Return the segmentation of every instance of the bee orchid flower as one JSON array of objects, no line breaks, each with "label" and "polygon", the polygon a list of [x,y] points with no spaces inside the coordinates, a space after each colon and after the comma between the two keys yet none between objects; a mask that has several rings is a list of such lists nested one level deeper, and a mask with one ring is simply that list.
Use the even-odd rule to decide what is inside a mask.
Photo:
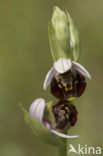
[{"label": "bee orchid flower", "polygon": [[73,98],[80,97],[84,91],[86,87],[86,82],[85,77],[91,79],[91,77],[88,71],[80,64],[76,62],[66,58],[61,58],[56,61],[53,66],[47,74],[44,82],[44,86],[43,87],[45,91],[49,84],[51,87],[51,93],[56,97],[60,99],[63,99],[72,100]]},{"label": "bee orchid flower", "polygon": [[52,128],[52,127],[49,121],[48,122],[44,120],[43,119],[45,107],[45,100],[41,98],[36,99],[31,105],[30,108],[30,113],[32,117],[38,120],[48,129],[53,133],[58,136],[62,137],[63,138],[76,138],[79,136],[69,136],[65,134],[59,132]]}]

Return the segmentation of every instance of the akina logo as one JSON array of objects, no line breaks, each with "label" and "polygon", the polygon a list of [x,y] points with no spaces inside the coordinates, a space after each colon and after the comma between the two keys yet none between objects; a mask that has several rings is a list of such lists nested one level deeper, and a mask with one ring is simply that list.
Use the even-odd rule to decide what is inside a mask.
[{"label": "akina logo", "polygon": [[92,147],[87,146],[86,144],[83,146],[79,144],[78,145],[76,149],[72,144],[70,144],[70,148],[68,152],[68,153],[72,153],[73,151],[73,153],[83,155],[81,154],[85,155],[86,154],[91,155],[95,154],[93,155],[101,155],[102,153],[102,148],[98,146],[96,147],[90,146]]}]

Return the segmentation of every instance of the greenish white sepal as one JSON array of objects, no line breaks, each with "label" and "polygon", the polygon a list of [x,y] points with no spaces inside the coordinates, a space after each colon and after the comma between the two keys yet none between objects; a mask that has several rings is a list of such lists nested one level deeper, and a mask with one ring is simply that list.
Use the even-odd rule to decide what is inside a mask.
[{"label": "greenish white sepal", "polygon": [[45,104],[45,100],[41,98],[36,99],[31,105],[30,108],[30,114],[35,118],[42,122],[43,114],[44,114]]},{"label": "greenish white sepal", "polygon": [[53,77],[57,72],[54,67],[52,67],[47,74],[45,79],[43,87],[45,91],[47,87],[49,84],[50,84]]},{"label": "greenish white sepal", "polygon": [[71,65],[71,60],[69,59],[64,58],[60,58],[59,60],[54,63],[54,67],[58,73],[64,73],[68,71],[71,67],[72,63]]},{"label": "greenish white sepal", "polygon": [[80,40],[79,33],[71,17],[68,12],[66,12],[69,20],[70,26],[69,25],[70,35],[70,43],[72,54],[75,62],[76,61],[77,61],[79,57],[80,51]]},{"label": "greenish white sepal", "polygon": [[85,67],[78,63],[73,61],[72,64],[73,68],[76,70],[77,70],[83,75],[89,78],[90,79],[91,79],[91,75],[89,73],[85,68]]}]

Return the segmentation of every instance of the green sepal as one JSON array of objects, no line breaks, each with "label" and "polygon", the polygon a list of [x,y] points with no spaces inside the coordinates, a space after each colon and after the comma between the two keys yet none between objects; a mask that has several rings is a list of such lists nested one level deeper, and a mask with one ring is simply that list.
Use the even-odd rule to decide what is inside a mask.
[{"label": "green sepal", "polygon": [[53,11],[53,15],[51,21],[50,23],[49,21],[48,28],[48,33],[50,45],[50,47],[52,55],[54,61],[56,61],[60,58],[69,58],[73,59],[70,47],[70,36],[69,25],[69,21],[67,15],[61,10],[57,7],[54,7]]},{"label": "green sepal", "polygon": [[66,13],[68,17],[70,25],[69,27],[70,33],[70,41],[71,49],[74,60],[75,61],[77,61],[79,57],[80,53],[80,48],[81,50],[80,45],[80,40],[79,33],[70,15],[69,14],[67,10]]},{"label": "green sepal", "polygon": [[64,139],[61,138],[50,132],[50,130],[49,130],[39,121],[35,119],[27,112],[25,108],[23,108],[23,107],[20,103],[20,108],[23,114],[24,118],[24,119],[26,123],[32,131],[36,137],[42,141],[45,141],[43,142],[56,146],[60,147],[58,146],[64,146]]}]

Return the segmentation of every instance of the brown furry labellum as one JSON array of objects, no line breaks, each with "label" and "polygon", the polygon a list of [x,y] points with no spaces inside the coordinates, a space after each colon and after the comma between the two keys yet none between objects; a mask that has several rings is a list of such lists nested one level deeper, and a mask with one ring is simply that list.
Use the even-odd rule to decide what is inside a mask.
[{"label": "brown furry labellum", "polygon": [[62,99],[66,100],[64,99],[68,100],[71,100],[75,98],[80,97],[83,93],[86,87],[86,83],[85,78],[82,74],[75,70],[75,71],[70,70],[62,74],[59,74],[59,73],[54,76],[51,81],[51,92],[55,97],[64,100]]},{"label": "brown furry labellum", "polygon": [[74,126],[77,120],[77,115],[78,113],[74,105],[71,104],[67,101],[59,101],[57,104],[52,107],[52,112],[53,112],[56,124],[56,129],[62,130],[66,131],[64,130],[68,130],[71,126]]}]

